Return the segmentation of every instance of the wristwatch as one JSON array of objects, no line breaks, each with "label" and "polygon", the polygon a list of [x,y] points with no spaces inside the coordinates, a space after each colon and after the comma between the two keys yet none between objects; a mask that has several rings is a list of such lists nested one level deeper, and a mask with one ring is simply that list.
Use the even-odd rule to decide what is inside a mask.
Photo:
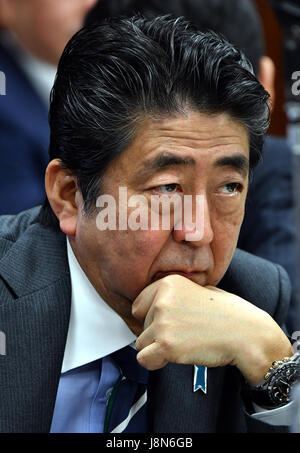
[{"label": "wristwatch", "polygon": [[291,357],[287,357],[280,361],[273,362],[271,367],[264,377],[264,380],[250,390],[250,396],[253,402],[262,407],[270,409],[282,406],[290,402],[291,390],[293,386],[300,378],[300,353],[296,353]]}]

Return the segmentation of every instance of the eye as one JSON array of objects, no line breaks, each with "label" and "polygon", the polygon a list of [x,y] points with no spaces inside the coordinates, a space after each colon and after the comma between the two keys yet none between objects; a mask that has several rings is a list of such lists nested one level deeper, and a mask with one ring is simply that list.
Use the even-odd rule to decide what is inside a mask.
[{"label": "eye", "polygon": [[181,188],[180,188],[179,184],[174,183],[172,184],[167,184],[155,187],[154,189],[156,192],[160,192],[164,194],[172,194],[177,192],[181,192]]},{"label": "eye", "polygon": [[224,185],[219,189],[217,191],[218,194],[233,195],[237,193],[242,191],[243,188],[241,184],[239,183],[229,183]]}]

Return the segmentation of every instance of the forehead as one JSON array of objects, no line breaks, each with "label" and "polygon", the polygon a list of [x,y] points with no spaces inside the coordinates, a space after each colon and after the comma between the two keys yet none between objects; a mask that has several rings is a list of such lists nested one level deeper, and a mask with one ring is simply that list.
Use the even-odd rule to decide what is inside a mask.
[{"label": "forehead", "polygon": [[180,115],[172,117],[145,118],[137,128],[134,139],[128,147],[114,162],[114,168],[120,167],[124,172],[129,169],[132,173],[135,169],[141,170],[159,156],[168,153],[186,159],[187,163],[192,162],[204,165],[229,154],[242,154],[249,160],[249,143],[248,134],[245,126],[225,113],[219,114],[206,114],[192,111],[188,111],[185,115]]}]

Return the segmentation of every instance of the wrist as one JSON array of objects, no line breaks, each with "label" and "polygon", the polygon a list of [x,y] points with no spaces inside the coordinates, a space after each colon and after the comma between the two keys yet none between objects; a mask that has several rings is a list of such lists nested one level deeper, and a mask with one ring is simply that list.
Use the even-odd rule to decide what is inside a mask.
[{"label": "wrist", "polygon": [[254,387],[250,388],[249,392],[251,400],[258,405],[266,409],[274,409],[285,405],[290,402],[290,399],[293,387],[300,377],[300,353],[296,353],[291,357],[284,357],[281,361],[273,362],[267,373],[265,375],[263,381]]},{"label": "wrist", "polygon": [[286,357],[291,357],[293,353],[292,347],[288,339],[280,328],[276,325],[279,331],[276,332],[276,335],[271,335],[269,331],[267,335],[258,335],[257,341],[253,341],[252,345],[246,345],[237,366],[245,378],[248,384],[252,387],[256,386],[264,380],[264,377],[272,365],[273,362],[280,361]]}]

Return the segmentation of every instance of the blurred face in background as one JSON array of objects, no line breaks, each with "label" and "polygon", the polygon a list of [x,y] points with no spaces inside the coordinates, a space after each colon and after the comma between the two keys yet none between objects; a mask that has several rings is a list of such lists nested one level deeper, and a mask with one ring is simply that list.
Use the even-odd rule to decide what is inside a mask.
[{"label": "blurred face in background", "polygon": [[10,30],[15,34],[23,48],[35,56],[43,60],[56,65],[66,44],[71,37],[83,26],[85,18],[90,9],[96,4],[98,0],[0,0],[0,21],[1,25]]}]

